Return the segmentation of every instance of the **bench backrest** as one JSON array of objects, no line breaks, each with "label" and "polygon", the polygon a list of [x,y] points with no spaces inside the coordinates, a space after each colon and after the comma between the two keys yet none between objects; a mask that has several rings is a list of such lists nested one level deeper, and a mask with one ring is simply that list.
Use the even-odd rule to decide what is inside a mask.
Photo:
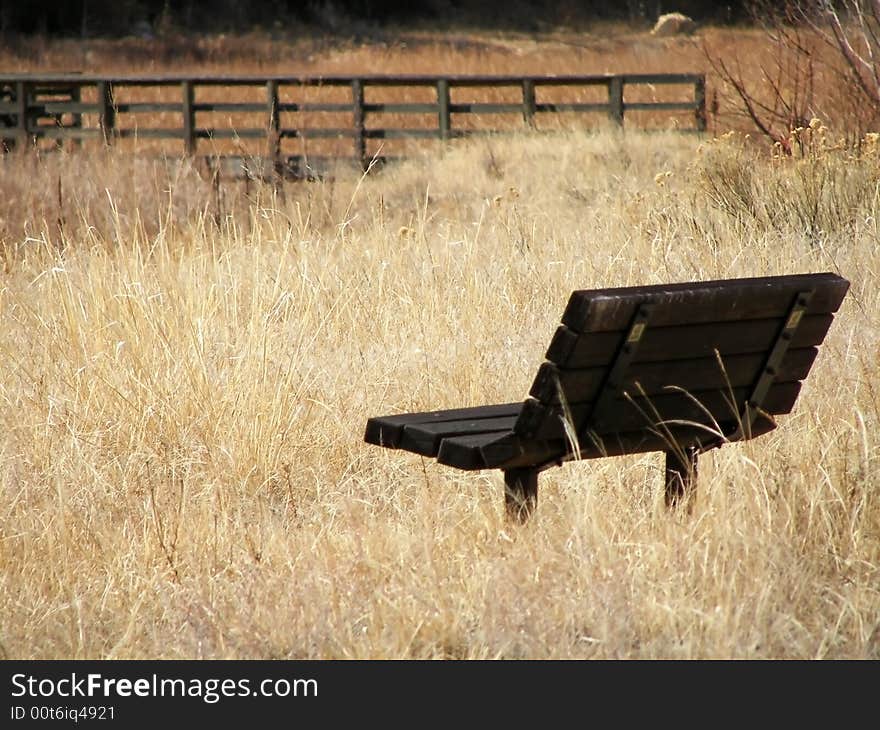
[{"label": "bench backrest", "polygon": [[[517,437],[524,440],[553,441],[579,436],[581,448],[609,454],[659,449],[664,441],[705,443],[717,437],[749,438],[774,428],[773,415],[790,412],[824,338],[850,284],[835,274],[824,273],[581,291],[574,291],[513,430]],[[758,396],[752,422],[740,422],[748,401]]]}]

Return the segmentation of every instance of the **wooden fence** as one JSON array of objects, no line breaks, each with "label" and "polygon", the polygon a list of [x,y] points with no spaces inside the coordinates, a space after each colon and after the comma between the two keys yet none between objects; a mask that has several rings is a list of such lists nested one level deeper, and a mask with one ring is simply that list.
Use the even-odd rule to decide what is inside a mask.
[{"label": "wooden fence", "polygon": [[167,140],[177,140],[173,153],[231,155],[250,144],[250,152],[281,166],[318,154],[351,159],[365,169],[389,141],[439,139],[508,132],[525,125],[541,129],[551,117],[582,126],[584,114],[601,115],[620,126],[635,113],[645,113],[658,127],[671,124],[684,131],[705,131],[705,76],[698,74],[638,74],[575,76],[441,76],[219,77],[137,76],[95,77],[77,73],[49,76],[0,74],[0,136],[6,149],[37,144],[46,139],[55,144],[80,144],[89,139],[116,145],[126,140],[157,145],[167,154]]}]

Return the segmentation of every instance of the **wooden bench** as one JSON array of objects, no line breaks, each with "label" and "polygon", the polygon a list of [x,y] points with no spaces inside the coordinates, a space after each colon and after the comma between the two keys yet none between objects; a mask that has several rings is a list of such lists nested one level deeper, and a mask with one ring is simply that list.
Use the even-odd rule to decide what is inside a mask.
[{"label": "wooden bench", "polygon": [[671,505],[691,494],[696,476],[698,454],[731,442],[765,434],[777,426],[774,416],[790,412],[850,283],[831,273],[823,273],[579,291],[573,292],[525,402],[369,418],[364,439],[370,443],[436,458],[441,463],[464,470],[503,469],[508,515],[524,521],[537,504],[538,472],[568,460],[658,451],[666,452],[666,502]]}]

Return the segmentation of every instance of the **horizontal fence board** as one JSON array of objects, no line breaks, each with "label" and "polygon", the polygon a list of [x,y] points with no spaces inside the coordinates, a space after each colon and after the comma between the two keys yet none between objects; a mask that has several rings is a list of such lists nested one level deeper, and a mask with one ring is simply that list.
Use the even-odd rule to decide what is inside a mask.
[{"label": "horizontal fence board", "polygon": [[364,112],[373,113],[418,114],[436,114],[439,110],[439,105],[435,103],[364,103]]},{"label": "horizontal fence board", "polygon": [[494,114],[501,113],[522,113],[523,108],[522,103],[451,103],[448,110],[452,113]]},{"label": "horizontal fence board", "polygon": [[688,85],[695,84],[703,78],[701,75],[695,74],[623,74],[622,77],[625,84],[664,85]]},{"label": "horizontal fence board", "polygon": [[301,112],[308,113],[316,112],[327,113],[351,113],[353,109],[353,103],[310,103],[288,104],[279,104],[279,111]]},{"label": "horizontal fence board", "polygon": [[135,127],[131,128],[113,128],[113,135],[122,138],[130,139],[135,138],[166,139],[184,139],[185,137],[183,129],[165,128],[146,128]]},{"label": "horizontal fence board", "polygon": [[307,129],[290,129],[287,128],[279,130],[279,136],[285,138],[320,139],[329,139],[350,138],[355,135],[355,131],[351,129],[339,128]]},{"label": "horizontal fence board", "polygon": [[535,108],[536,112],[549,112],[553,113],[564,112],[607,112],[611,109],[611,105],[606,102],[597,102],[595,103],[536,103]]},{"label": "horizontal fence board", "polygon": [[134,114],[145,113],[163,113],[168,112],[181,114],[184,106],[178,102],[126,102],[113,105],[114,110],[119,114],[123,114],[130,113]]},{"label": "horizontal fence board", "polygon": [[627,111],[635,110],[670,111],[692,111],[698,107],[697,102],[624,102],[624,109]]},{"label": "horizontal fence board", "polygon": [[267,103],[241,102],[220,102],[216,103],[212,102],[197,102],[192,105],[193,111],[200,112],[219,112],[242,113],[251,113],[256,112],[261,113],[266,112],[268,107]]},{"label": "horizontal fence board", "polygon": [[441,135],[439,128],[429,129],[415,129],[399,128],[397,129],[374,129],[364,130],[364,137],[371,139],[402,139],[406,138],[413,139],[438,139]]},{"label": "horizontal fence board", "polygon": [[206,128],[200,128],[193,131],[195,137],[201,139],[262,139],[266,137],[266,132],[262,129],[228,129]]}]

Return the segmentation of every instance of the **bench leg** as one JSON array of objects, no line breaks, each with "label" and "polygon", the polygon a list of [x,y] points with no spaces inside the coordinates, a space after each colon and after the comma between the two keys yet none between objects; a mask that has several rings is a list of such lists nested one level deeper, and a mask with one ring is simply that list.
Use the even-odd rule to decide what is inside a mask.
[{"label": "bench leg", "polygon": [[696,484],[698,452],[696,447],[686,447],[682,453],[671,451],[666,451],[665,474],[665,499],[667,507],[673,507],[689,499],[693,496]]},{"label": "bench leg", "polygon": [[505,495],[505,501],[507,516],[509,520],[524,524],[537,506],[538,478],[539,470],[528,468],[515,468],[504,471]]}]

